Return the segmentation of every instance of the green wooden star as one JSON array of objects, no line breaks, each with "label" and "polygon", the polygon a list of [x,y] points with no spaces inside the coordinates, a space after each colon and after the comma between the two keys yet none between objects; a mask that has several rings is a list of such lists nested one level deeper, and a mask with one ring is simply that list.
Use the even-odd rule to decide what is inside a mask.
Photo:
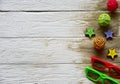
[{"label": "green wooden star", "polygon": [[93,36],[95,36],[95,32],[94,32],[93,28],[87,28],[85,35],[90,37],[91,38]]}]

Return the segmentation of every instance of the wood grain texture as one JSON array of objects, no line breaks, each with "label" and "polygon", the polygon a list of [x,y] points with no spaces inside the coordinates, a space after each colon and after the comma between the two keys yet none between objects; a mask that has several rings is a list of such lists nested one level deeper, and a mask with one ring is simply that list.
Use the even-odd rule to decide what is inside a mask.
[{"label": "wood grain texture", "polygon": [[14,10],[19,10],[17,11],[26,10],[38,10],[36,11],[42,10],[40,11],[44,10],[48,10],[46,11],[51,10],[81,10],[79,9],[83,10],[87,9],[90,10],[95,8],[96,4],[97,2],[98,4],[98,0],[93,0],[95,1],[91,0],[85,0],[87,1],[81,0],[74,0],[76,1],[70,0],[60,0],[62,1],[56,0],[50,0],[52,1],[46,0],[19,0],[21,1],[17,0],[1,0],[1,2],[0,9],[3,10],[11,10],[9,11]]},{"label": "wood grain texture", "polygon": [[[1,0],[0,3],[0,10],[5,11],[69,11],[73,10],[71,11],[84,10],[106,10],[106,4],[107,0],[73,0],[75,1],[71,0]],[[119,1],[120,3],[120,0],[118,0]]]},{"label": "wood grain texture", "polygon": [[[87,27],[93,27],[96,33],[96,35],[103,35],[104,37],[103,31],[100,30],[104,30],[103,29],[99,27],[97,20],[99,15],[102,13],[107,13],[105,12],[40,12],[36,13],[28,12],[30,13],[22,12],[1,12],[0,15],[0,37],[39,37],[44,38],[50,37],[48,38],[65,37],[70,37],[68,38],[75,37],[79,37],[79,38],[84,36],[84,33]],[[112,19],[111,26],[110,28],[114,31],[115,35],[116,36],[120,36],[119,30],[120,28],[120,23],[119,25],[120,17],[120,13],[118,12],[113,15],[112,13],[111,15]]]},{"label": "wood grain texture", "polygon": [[[114,38],[112,41],[108,41],[106,44],[104,52],[100,53],[96,51],[93,47],[93,41],[89,39],[85,38],[52,38],[45,38],[47,39],[39,38],[16,38],[18,39],[14,38],[10,39],[6,38],[1,38],[0,41],[0,63],[3,64],[9,64],[14,63],[12,64],[21,63],[25,64],[29,63],[32,64],[48,63],[53,64],[58,63],[56,64],[61,64],[68,63],[66,64],[73,63],[71,64],[78,63],[89,64],[90,62],[90,57],[94,55],[105,59],[106,60],[113,62],[118,62],[119,64],[120,59],[119,54],[120,56],[120,44],[119,46],[120,41],[118,41],[118,38]],[[117,49],[118,57],[114,60],[109,59],[106,57],[108,52],[108,48],[115,48]]]},{"label": "wood grain texture", "polygon": [[[0,84],[93,84],[93,82],[89,81],[85,76],[84,70],[86,66],[90,66],[90,56],[95,55],[110,62],[119,66],[120,64],[120,46],[119,44],[120,34],[120,6],[117,12],[111,14],[107,11],[106,6],[106,0],[0,0]],[[97,52],[93,47],[93,42],[92,44],[93,39],[90,39],[84,36],[84,33],[87,27],[94,27],[95,33],[96,31],[96,36],[104,36],[103,32],[107,31],[100,28],[97,22],[97,17],[103,13],[109,13],[111,17],[112,21],[110,27],[115,34],[113,40],[107,41],[104,51],[101,53]],[[114,59],[116,60],[112,60],[106,57],[108,52],[108,48],[117,48],[118,57]]]},{"label": "wood grain texture", "polygon": [[88,80],[87,79],[85,76],[85,74],[83,74],[85,66],[89,66],[88,65],[82,64],[41,64],[39,65],[0,65],[0,83],[3,84],[30,84],[28,83],[33,84],[62,84],[60,83],[65,84],[87,84],[89,81],[89,84],[94,84]]}]

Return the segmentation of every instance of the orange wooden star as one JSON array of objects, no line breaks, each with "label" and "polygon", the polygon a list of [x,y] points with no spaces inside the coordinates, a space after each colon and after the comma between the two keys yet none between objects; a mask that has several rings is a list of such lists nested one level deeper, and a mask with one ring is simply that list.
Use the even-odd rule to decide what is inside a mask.
[{"label": "orange wooden star", "polygon": [[109,52],[107,56],[110,56],[113,60],[114,58],[114,57],[118,55],[116,51],[116,49],[109,49]]}]

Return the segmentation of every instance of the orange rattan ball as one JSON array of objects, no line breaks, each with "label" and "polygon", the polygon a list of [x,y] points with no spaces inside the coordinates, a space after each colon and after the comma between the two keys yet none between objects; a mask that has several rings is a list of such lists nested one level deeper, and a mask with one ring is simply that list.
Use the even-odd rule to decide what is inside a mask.
[{"label": "orange rattan ball", "polygon": [[98,50],[100,50],[104,48],[105,44],[105,39],[102,37],[95,37],[94,40],[94,48]]}]

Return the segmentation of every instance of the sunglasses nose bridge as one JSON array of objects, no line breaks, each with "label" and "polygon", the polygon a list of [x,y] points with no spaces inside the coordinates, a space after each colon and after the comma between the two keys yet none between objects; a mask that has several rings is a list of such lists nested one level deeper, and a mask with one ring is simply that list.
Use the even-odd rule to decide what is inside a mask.
[{"label": "sunglasses nose bridge", "polygon": [[104,79],[105,78],[107,77],[103,74],[101,74],[100,77]]},{"label": "sunglasses nose bridge", "polygon": [[110,67],[108,65],[107,67],[106,65],[105,70],[108,71]]}]

